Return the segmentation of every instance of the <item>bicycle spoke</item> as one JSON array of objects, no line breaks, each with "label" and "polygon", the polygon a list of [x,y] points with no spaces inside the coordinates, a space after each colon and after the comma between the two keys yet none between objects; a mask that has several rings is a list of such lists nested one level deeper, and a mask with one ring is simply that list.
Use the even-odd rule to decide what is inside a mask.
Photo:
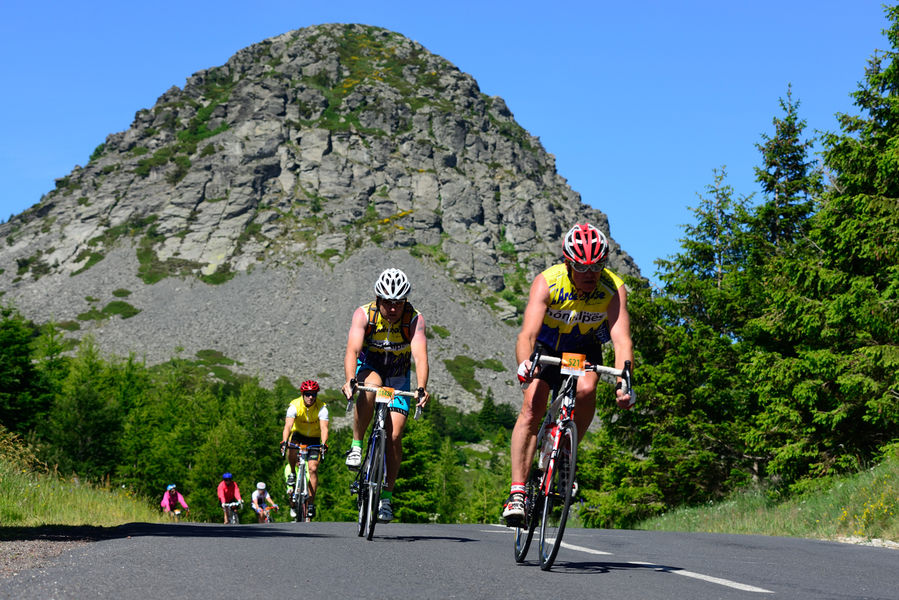
[{"label": "bicycle spoke", "polygon": [[545,485],[543,501],[541,530],[539,545],[541,569],[550,570],[560,547],[569,512],[576,465],[577,435],[574,423],[570,422],[563,425],[559,432],[559,444],[558,453],[551,465],[551,471],[548,475],[550,481]]},{"label": "bicycle spoke", "polygon": [[375,436],[372,446],[372,457],[369,475],[368,500],[369,508],[367,528],[367,539],[371,541],[378,518],[379,505],[383,475],[384,463],[385,441],[383,436]]},{"label": "bicycle spoke", "polygon": [[522,524],[515,528],[514,545],[514,554],[516,562],[520,563],[524,561],[527,555],[533,536],[535,530],[540,521],[539,515],[537,514],[539,502],[539,481],[540,473],[536,469],[532,468],[528,481],[526,490],[525,513],[525,517]]}]

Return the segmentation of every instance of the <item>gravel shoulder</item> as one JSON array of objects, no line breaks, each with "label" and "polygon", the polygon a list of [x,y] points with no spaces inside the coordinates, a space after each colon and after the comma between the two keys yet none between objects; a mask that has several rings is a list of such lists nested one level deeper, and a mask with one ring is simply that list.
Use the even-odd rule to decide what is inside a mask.
[{"label": "gravel shoulder", "polygon": [[10,578],[26,570],[42,567],[50,560],[66,552],[91,542],[126,535],[120,527],[62,526],[46,526],[42,527],[0,527],[0,579]]}]

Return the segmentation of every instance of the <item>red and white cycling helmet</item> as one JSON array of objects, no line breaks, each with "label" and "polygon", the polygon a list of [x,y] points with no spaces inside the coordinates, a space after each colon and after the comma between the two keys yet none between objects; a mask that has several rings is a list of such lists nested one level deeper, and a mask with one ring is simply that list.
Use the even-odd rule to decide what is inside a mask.
[{"label": "red and white cycling helmet", "polygon": [[405,299],[411,290],[411,285],[406,275],[402,270],[394,268],[388,268],[381,273],[374,286],[374,290],[377,297],[386,300],[392,301]]},{"label": "red and white cycling helmet", "polygon": [[564,239],[563,248],[563,256],[565,260],[573,264],[586,266],[595,265],[604,266],[608,259],[609,245],[604,234],[591,224],[577,224],[569,230]]},{"label": "red and white cycling helmet", "polygon": [[306,380],[301,384],[300,389],[301,392],[315,392],[315,393],[319,392],[320,388],[319,384],[314,380]]}]

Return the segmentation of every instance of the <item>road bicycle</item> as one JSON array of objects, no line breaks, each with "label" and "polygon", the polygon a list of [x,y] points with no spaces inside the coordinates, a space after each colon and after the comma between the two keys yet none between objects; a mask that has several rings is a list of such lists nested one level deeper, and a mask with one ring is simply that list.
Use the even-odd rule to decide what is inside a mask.
[{"label": "road bicycle", "polygon": [[243,502],[236,500],[228,503],[225,503],[223,507],[225,511],[227,518],[228,524],[239,524],[239,516],[238,511],[243,507]]},{"label": "road bicycle", "polygon": [[576,493],[577,485],[575,480],[578,437],[577,428],[574,420],[575,400],[578,379],[588,371],[597,373],[604,379],[622,378],[622,388],[626,393],[632,389],[631,361],[626,361],[623,369],[587,364],[585,354],[564,353],[562,357],[545,356],[535,352],[531,359],[530,378],[538,365],[557,365],[566,377],[552,395],[552,399],[537,434],[536,459],[526,483],[524,520],[516,526],[514,534],[514,554],[516,562],[524,562],[534,533],[539,526],[539,548],[540,568],[545,571],[550,569],[558,553],[569,514],[572,498]]},{"label": "road bicycle", "polygon": [[[357,524],[357,536],[365,536],[371,541],[378,518],[381,491],[386,482],[386,454],[387,434],[385,427],[390,402],[397,396],[420,399],[424,392],[423,388],[413,392],[400,391],[390,387],[359,385],[355,379],[350,381],[353,392],[348,400],[347,413],[351,412],[356,391],[374,392],[376,407],[372,428],[361,467],[351,487],[351,492],[357,496],[358,519]],[[422,407],[416,406],[414,418],[419,418]]]},{"label": "road bicycle", "polygon": [[169,511],[169,515],[172,520],[176,522],[182,521],[180,520],[186,517],[189,513],[188,509],[183,510],[179,508]]},{"label": "road bicycle", "polygon": [[266,504],[262,509],[263,513],[263,523],[270,523],[274,522],[271,512],[278,509],[277,505],[274,506]]},{"label": "road bicycle", "polygon": [[295,444],[289,441],[285,447],[297,450],[296,481],[292,493],[289,491],[290,503],[296,514],[295,518],[296,522],[311,522],[309,507],[312,499],[310,483],[307,466],[309,454],[315,450],[319,450],[319,456],[323,459],[324,445]]}]

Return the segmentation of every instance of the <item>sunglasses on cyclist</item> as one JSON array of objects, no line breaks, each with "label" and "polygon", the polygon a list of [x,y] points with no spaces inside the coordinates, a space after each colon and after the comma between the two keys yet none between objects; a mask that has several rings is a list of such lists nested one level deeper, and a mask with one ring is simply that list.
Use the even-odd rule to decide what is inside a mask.
[{"label": "sunglasses on cyclist", "polygon": [[605,267],[605,262],[596,263],[589,265],[585,265],[574,262],[570,263],[574,270],[580,273],[584,273],[588,271],[597,272],[601,272]]},{"label": "sunglasses on cyclist", "polygon": [[307,391],[306,391],[302,393],[304,394],[302,395],[307,396],[313,397],[317,396],[317,392]]}]

